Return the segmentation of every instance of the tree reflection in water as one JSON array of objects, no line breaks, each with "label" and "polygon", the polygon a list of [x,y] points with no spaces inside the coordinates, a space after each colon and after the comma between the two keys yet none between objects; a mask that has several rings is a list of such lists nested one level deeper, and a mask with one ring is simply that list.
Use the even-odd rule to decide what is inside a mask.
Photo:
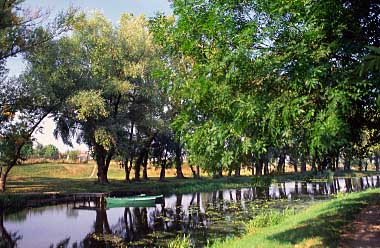
[{"label": "tree reflection in water", "polygon": [[21,240],[23,238],[22,235],[21,235],[16,232],[8,232],[4,226],[4,209],[2,208],[0,208],[0,232],[1,238],[0,243],[0,247],[3,247],[12,248],[17,246],[17,241]]},{"label": "tree reflection in water", "polygon": [[[178,235],[188,234],[197,247],[205,246],[208,239],[224,238],[228,236],[240,234],[243,230],[243,223],[253,217],[262,206],[273,208],[280,208],[294,207],[301,208],[310,203],[310,199],[325,198],[332,194],[356,191],[371,187],[380,187],[378,176],[353,180],[348,178],[342,179],[335,179],[328,183],[314,182],[294,182],[277,183],[269,187],[253,187],[249,188],[220,190],[212,192],[197,192],[190,194],[179,194],[168,196],[154,207],[128,207],[109,210],[100,205],[93,204],[86,204],[86,210],[74,209],[67,218],[76,218],[79,222],[83,216],[95,219],[89,233],[83,235],[82,240],[70,240],[70,238],[54,237],[55,240],[48,241],[58,247],[114,247],[122,244],[131,247],[153,247],[164,246]],[[15,247],[18,240],[23,239],[22,235],[16,232],[8,233],[3,224],[4,215],[1,211],[0,219],[1,247]],[[87,211],[92,209],[96,215],[82,215],[74,211]],[[67,215],[68,207],[57,206],[57,209],[62,209]],[[43,215],[43,211],[36,209],[35,211]],[[22,225],[22,221],[12,221]],[[49,233],[45,233],[46,238],[49,239]],[[28,219],[28,215],[19,215]],[[10,219],[15,217],[6,217]]]}]

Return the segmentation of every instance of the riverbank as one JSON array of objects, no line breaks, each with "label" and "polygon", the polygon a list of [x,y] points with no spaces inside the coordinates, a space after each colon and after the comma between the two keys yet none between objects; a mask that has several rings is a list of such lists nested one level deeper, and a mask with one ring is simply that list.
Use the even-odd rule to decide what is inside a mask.
[{"label": "riverbank", "polygon": [[[234,177],[213,178],[203,175],[202,179],[192,179],[188,168],[184,169],[187,179],[176,179],[174,171],[168,171],[166,180],[162,182],[158,181],[157,172],[152,168],[148,173],[151,177],[146,181],[132,182],[128,183],[123,180],[124,174],[123,169],[116,165],[111,166],[109,172],[110,185],[98,185],[95,178],[89,177],[94,166],[93,164],[34,164],[32,165],[24,165],[16,167],[12,171],[8,183],[6,192],[0,195],[0,199],[7,205],[24,205],[26,200],[34,200],[43,199],[47,201],[50,199],[54,200],[66,198],[78,193],[102,193],[124,195],[140,193],[168,194],[177,193],[189,193],[201,191],[210,191],[229,188],[256,187],[268,186],[272,183],[277,183],[289,181],[299,181],[312,182],[325,181],[333,174],[329,173],[316,173],[312,172],[302,173],[289,173],[278,175],[272,175],[257,177],[248,176]],[[368,172],[344,172],[340,171],[336,173],[341,177],[348,177],[369,176],[374,175],[379,172],[370,171]]]},{"label": "riverbank", "polygon": [[339,247],[340,239],[342,233],[349,228],[348,226],[359,212],[370,205],[375,205],[380,203],[380,189],[371,189],[362,192],[347,194],[339,194],[335,199],[313,205],[307,209],[284,218],[281,222],[273,226],[253,228],[250,232],[243,236],[230,239],[226,241],[213,243],[212,248],[220,248],[235,247],[235,248],[272,247]]}]

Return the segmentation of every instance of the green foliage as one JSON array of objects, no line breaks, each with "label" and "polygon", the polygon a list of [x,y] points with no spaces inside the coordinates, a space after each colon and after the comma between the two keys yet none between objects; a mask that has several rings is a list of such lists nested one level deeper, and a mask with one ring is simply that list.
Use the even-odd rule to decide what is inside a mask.
[{"label": "green foliage", "polygon": [[151,76],[151,71],[156,62],[156,47],[148,30],[146,21],[143,16],[135,17],[130,14],[123,14],[117,27],[115,26],[98,11],[88,14],[80,13],[75,16],[72,33],[68,36],[64,36],[50,43],[48,48],[34,53],[28,57],[31,70],[37,89],[44,90],[46,80],[53,84],[52,90],[60,92],[59,97],[66,100],[54,114],[57,125],[55,135],[60,136],[65,143],[70,144],[75,132],[79,142],[85,143],[92,149],[94,158],[98,164],[98,175],[102,175],[102,184],[107,182],[106,174],[111,159],[117,154],[124,157],[132,151],[135,153],[140,146],[152,135],[153,126],[157,118],[156,103],[157,103],[155,83]]},{"label": "green foliage", "polygon": [[189,248],[193,247],[193,246],[189,237],[190,236],[184,235],[182,236],[177,236],[176,239],[173,240],[168,243],[168,248]]},{"label": "green foliage", "polygon": [[362,3],[351,1],[344,3],[331,0],[315,1],[239,1],[212,2],[204,0],[190,2],[178,0],[173,2],[174,17],[157,16],[150,24],[157,43],[163,47],[163,69],[160,75],[171,98],[181,102],[181,107],[173,122],[173,126],[184,142],[191,161],[211,172],[225,168],[232,168],[234,163],[246,163],[254,158],[258,159],[282,153],[321,164],[328,158],[335,157],[343,150],[354,149],[357,154],[363,150],[361,135],[367,129],[371,130],[370,140],[378,140],[375,134],[379,123],[376,103],[378,88],[374,75],[359,76],[356,69],[360,64],[359,58],[368,56],[367,46],[378,43],[379,23],[371,17],[379,14],[373,0]]},{"label": "green foliage", "polygon": [[78,112],[78,120],[84,121],[90,118],[97,119],[101,118],[108,117],[109,113],[107,112],[104,100],[101,95],[101,92],[92,90],[88,91],[81,91],[69,99],[69,103],[73,105],[73,106]]},{"label": "green foliage", "polygon": [[371,54],[367,55],[363,58],[363,62],[360,71],[360,75],[362,75],[369,72],[375,73],[380,71],[380,47],[368,47],[368,48],[371,52]]},{"label": "green foliage", "polygon": [[[28,54],[43,48],[46,44],[50,42],[58,35],[69,30],[74,12],[71,8],[65,13],[61,13],[52,21],[43,26],[41,20],[42,16],[38,11],[34,13],[23,11],[21,1],[1,1],[0,6],[0,166],[7,166],[0,171],[2,179],[0,190],[4,192],[6,179],[9,173],[14,166],[20,163],[20,160],[25,158],[25,153],[29,153],[31,149],[23,149],[23,146],[30,143],[32,134],[39,126],[42,120],[58,108],[57,96],[50,90],[42,90],[34,85],[35,78],[28,77],[26,73],[17,78],[8,78],[8,71],[5,66],[8,58],[18,55],[28,56]],[[44,85],[51,86],[49,82],[44,81]]]},{"label": "green foliage", "polygon": [[70,160],[77,160],[80,153],[78,150],[70,150],[65,154],[67,154],[67,158]]},{"label": "green foliage", "polygon": [[21,157],[22,159],[26,159],[31,158],[34,154],[33,144],[34,143],[30,142],[28,143],[27,143],[22,147],[21,152]]},{"label": "green foliage", "polygon": [[49,159],[58,159],[59,157],[59,151],[57,147],[51,144],[45,146],[43,147],[43,151],[44,155],[43,153],[44,158]]}]

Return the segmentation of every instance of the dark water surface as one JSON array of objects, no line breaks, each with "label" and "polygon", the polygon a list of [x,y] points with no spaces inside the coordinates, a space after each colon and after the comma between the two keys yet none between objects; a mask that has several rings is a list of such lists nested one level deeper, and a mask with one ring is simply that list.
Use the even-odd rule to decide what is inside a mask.
[{"label": "dark water surface", "polygon": [[291,207],[297,211],[316,201],[326,199],[333,193],[358,191],[372,187],[380,187],[380,180],[378,176],[349,179],[336,179],[330,183],[315,183],[297,182],[275,183],[265,188],[254,188],[228,189],[210,192],[198,192],[191,194],[167,195],[163,201],[154,207],[142,208],[133,207],[105,209],[97,208],[94,202],[79,202],[53,206],[27,209],[16,213],[0,215],[0,230],[1,236],[0,247],[118,247],[122,246],[135,247],[164,247],[178,235],[187,234],[196,247],[201,247],[206,245],[208,240],[212,240],[240,234],[244,232],[244,223],[253,218],[260,209],[267,208],[285,209]]}]

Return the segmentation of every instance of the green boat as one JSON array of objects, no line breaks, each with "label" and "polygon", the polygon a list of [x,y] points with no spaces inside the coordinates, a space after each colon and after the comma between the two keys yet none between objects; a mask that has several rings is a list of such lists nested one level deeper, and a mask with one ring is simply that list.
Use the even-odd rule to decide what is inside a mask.
[{"label": "green boat", "polygon": [[162,198],[163,196],[164,195],[147,196],[143,194],[131,197],[124,197],[120,198],[112,197],[105,197],[108,209],[109,208],[122,207],[154,207],[155,205],[156,199]]}]

